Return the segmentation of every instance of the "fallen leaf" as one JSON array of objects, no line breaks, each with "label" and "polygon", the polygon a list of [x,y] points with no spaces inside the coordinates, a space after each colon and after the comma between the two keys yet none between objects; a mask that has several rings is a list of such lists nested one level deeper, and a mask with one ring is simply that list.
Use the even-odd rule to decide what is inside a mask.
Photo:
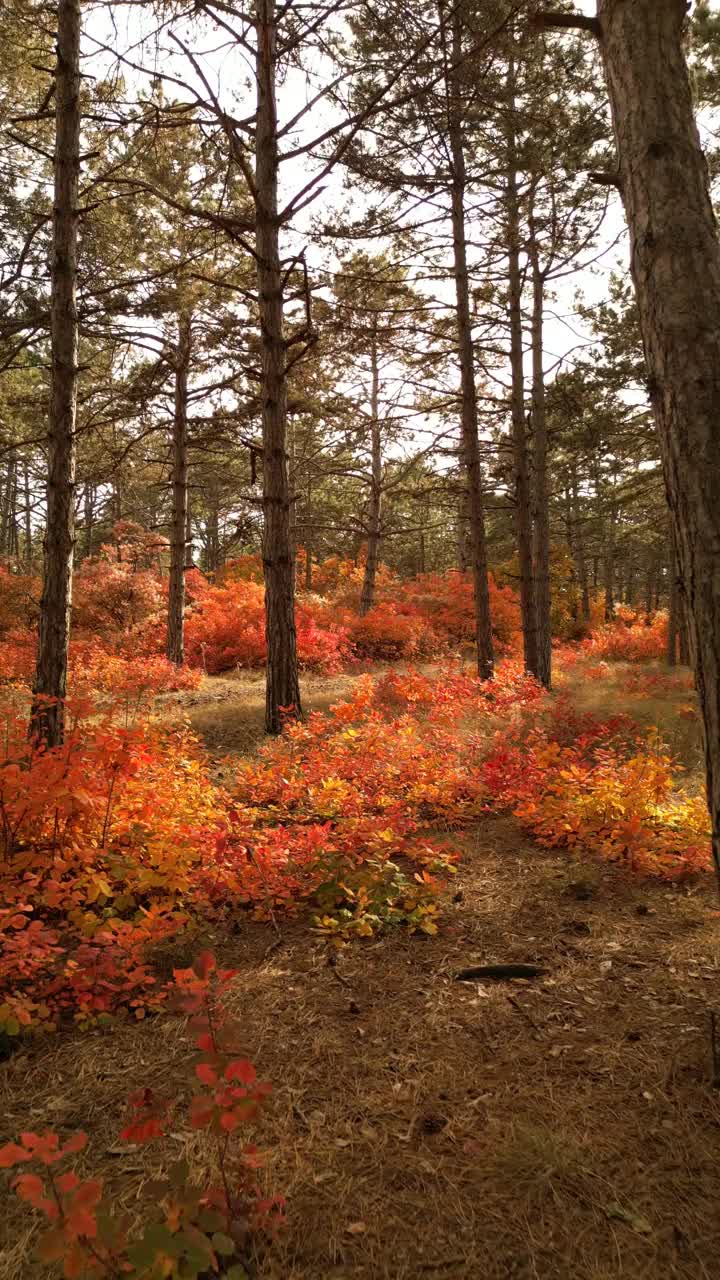
[{"label": "fallen leaf", "polygon": [[645,1236],[649,1236],[653,1234],[653,1228],[646,1218],[632,1210],[626,1209],[620,1205],[615,1203],[608,1206],[606,1210],[608,1218],[624,1222],[638,1233]]}]

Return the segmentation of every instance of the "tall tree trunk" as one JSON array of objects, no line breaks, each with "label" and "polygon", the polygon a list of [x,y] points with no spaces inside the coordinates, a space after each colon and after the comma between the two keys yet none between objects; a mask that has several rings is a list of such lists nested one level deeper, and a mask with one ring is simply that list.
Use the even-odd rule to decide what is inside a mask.
[{"label": "tall tree trunk", "polygon": [[544,362],[544,279],[540,266],[534,219],[531,219],[530,255],[532,271],[533,300],[531,337],[533,382],[532,389],[533,467],[533,559],[535,603],[537,623],[537,677],[546,688],[551,688],[552,646],[551,612],[549,502],[548,473],[548,443]]},{"label": "tall tree trunk", "polygon": [[669,666],[673,667],[677,665],[678,636],[680,627],[679,608],[679,596],[677,562],[672,535],[672,532],[669,541],[670,561],[669,580],[668,615],[667,660]]},{"label": "tall tree trunk", "polygon": [[294,581],[290,521],[290,498],[287,461],[287,394],[286,349],[283,333],[283,277],[279,253],[278,197],[278,130],[276,100],[276,57],[277,25],[275,0],[256,0],[257,55],[256,60],[257,105],[255,137],[256,237],[258,303],[262,358],[263,516],[263,555],[267,656],[265,728],[268,733],[279,734],[284,715],[302,715],[299,683],[294,603]]},{"label": "tall tree trunk", "polygon": [[308,460],[305,499],[305,519],[306,523],[305,538],[305,589],[308,593],[312,591],[313,573],[313,532],[311,522],[312,496],[312,473],[310,464]]},{"label": "tall tree trunk", "polygon": [[193,525],[193,520],[190,489],[188,484],[187,494],[186,513],[185,536],[185,570],[194,568]]},{"label": "tall tree trunk", "polygon": [[470,566],[469,539],[469,503],[467,489],[463,489],[459,496],[457,512],[457,562],[460,572],[466,573]]},{"label": "tall tree trunk", "polygon": [[10,552],[18,562],[20,557],[19,546],[18,494],[18,463],[16,458],[14,468],[10,510],[11,515],[10,524]]},{"label": "tall tree trunk", "polygon": [[83,496],[83,531],[82,554],[83,558],[87,558],[92,554],[94,518],[95,514],[95,502],[96,496],[94,487],[89,481],[84,485]]},{"label": "tall tree trunk", "polygon": [[220,549],[219,510],[220,498],[217,484],[212,482],[208,488],[207,499],[208,503],[208,512],[205,533],[205,566],[206,572],[214,574],[219,567]]},{"label": "tall tree trunk", "polygon": [[653,551],[648,559],[646,575],[645,596],[645,604],[646,624],[650,625],[651,616],[653,611],[653,603],[655,591],[655,584],[658,568],[657,557]]},{"label": "tall tree trunk", "polygon": [[[475,367],[470,310],[465,218],[466,171],[463,138],[463,112],[459,78],[463,64],[461,13],[456,7],[452,14],[452,36],[450,59],[445,45],[448,124],[452,169],[451,207],[457,328],[461,386],[461,426],[463,453],[467,482],[474,594],[477,670],[482,679],[493,678],[494,660],[486,545],[483,482],[480,455]],[[444,3],[440,1],[440,16],[444,34]]]},{"label": "tall tree trunk", "polygon": [[75,440],[78,368],[78,329],[76,299],[79,171],[80,167],[80,52],[81,14],[79,0],[58,0],[57,53],[55,84],[55,131],[53,232],[51,274],[51,383],[48,454],[47,523],[44,547],[44,573],[39,626],[39,642],[31,715],[31,733],[49,747],[62,743],[71,613],[74,530]]},{"label": "tall tree trunk", "polygon": [[15,478],[17,461],[14,449],[7,454],[7,469],[4,487],[4,491],[0,505],[0,555],[11,554],[12,546],[12,529],[14,517],[14,498]]},{"label": "tall tree trunk", "polygon": [[615,600],[621,604],[625,601],[625,565],[621,558],[616,557]]},{"label": "tall tree trunk", "polygon": [[371,367],[371,394],[370,398],[371,420],[371,482],[368,515],[368,535],[367,554],[360,600],[360,616],[367,614],[373,606],[380,545],[382,493],[382,446],[379,416],[379,372],[377,338],[377,319],[375,319],[372,333],[370,357]]},{"label": "tall tree trunk", "polygon": [[633,606],[635,602],[635,569],[636,567],[634,554],[632,552],[627,567],[626,590],[626,601],[629,606]]},{"label": "tall tree trunk", "polygon": [[29,466],[26,459],[23,463],[24,509],[24,539],[25,561],[28,568],[32,567],[33,555],[32,530],[32,510],[30,486]]},{"label": "tall tree trunk", "polygon": [[420,526],[418,550],[418,573],[423,576],[427,571],[427,526],[429,522],[430,514],[430,498],[428,494],[422,504],[420,516]]},{"label": "tall tree trunk", "polygon": [[5,501],[3,539],[3,550],[9,557],[17,553],[17,490],[18,458],[14,449],[8,456],[8,469]]},{"label": "tall tree trunk", "polygon": [[606,526],[605,545],[603,556],[604,604],[604,620],[608,623],[612,621],[615,615],[615,526],[616,520],[614,508],[610,512],[610,517]]},{"label": "tall tree trunk", "polygon": [[563,492],[563,519],[565,527],[565,538],[571,565],[569,580],[571,602],[571,615],[575,621],[579,618],[579,582],[577,568],[577,553],[575,543],[573,514],[571,492],[568,484],[566,481]]},{"label": "tall tree trunk", "polygon": [[577,469],[573,463],[571,474],[571,485],[577,569],[581,595],[582,616],[586,622],[590,620],[591,614],[589,586],[585,550],[585,538],[579,499]]},{"label": "tall tree trunk", "polygon": [[508,319],[510,331],[511,421],[515,490],[514,508],[519,567],[519,585],[525,669],[537,678],[541,678],[538,644],[538,615],[533,568],[532,499],[529,469],[525,397],[522,301],[522,278],[520,264],[520,221],[515,126],[515,63],[512,54],[509,59],[507,79],[507,106],[508,124],[506,133],[507,155],[506,200],[508,271]]},{"label": "tall tree trunk", "polygon": [[676,548],[691,620],[691,643],[703,718],[708,798],[715,864],[720,878],[720,247],[709,191],[707,168],[694,118],[692,96],[683,47],[683,32],[687,8],[683,0],[598,0],[599,33],[617,140],[620,178],[631,239],[631,267],[637,297],[652,403],[659,434]]},{"label": "tall tree trunk", "polygon": [[690,629],[688,611],[682,578],[679,578],[678,584],[679,589],[679,660],[682,666],[691,666]]},{"label": "tall tree trunk", "polygon": [[296,444],[295,427],[292,419],[289,415],[287,422],[288,458],[289,518],[289,535],[292,573],[293,591],[294,596],[296,589],[297,523],[296,465]]},{"label": "tall tree trunk", "polygon": [[188,380],[192,347],[192,318],[188,310],[178,313],[174,376],[174,408],[172,432],[172,508],[170,550],[170,570],[166,638],[166,655],[169,661],[182,666],[184,659],[184,627],[186,548],[188,505]]}]

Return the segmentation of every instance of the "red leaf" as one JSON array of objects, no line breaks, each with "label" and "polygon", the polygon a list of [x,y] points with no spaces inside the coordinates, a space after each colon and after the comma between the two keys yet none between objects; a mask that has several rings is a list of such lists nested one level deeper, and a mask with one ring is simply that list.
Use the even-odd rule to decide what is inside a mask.
[{"label": "red leaf", "polygon": [[14,1180],[14,1186],[17,1193],[20,1198],[37,1207],[40,1200],[45,1197],[45,1186],[42,1179],[37,1175],[29,1173],[20,1175]]},{"label": "red leaf", "polygon": [[196,1095],[191,1101],[190,1114],[190,1120],[191,1126],[195,1129],[206,1128],[212,1119],[214,1112],[214,1106],[212,1102],[205,1098]]},{"label": "red leaf", "polygon": [[229,1063],[226,1068],[224,1073],[224,1077],[226,1081],[236,1080],[246,1084],[253,1084],[258,1076],[252,1063],[247,1060],[238,1059]]},{"label": "red leaf", "polygon": [[10,1143],[0,1148],[0,1168],[11,1168],[18,1164],[32,1159],[31,1154],[24,1148],[14,1143]]},{"label": "red leaf", "polygon": [[193,971],[200,977],[205,980],[215,971],[217,967],[215,957],[212,952],[206,951],[197,956],[193,964]]},{"label": "red leaf", "polygon": [[81,1151],[86,1147],[88,1140],[88,1135],[83,1131],[79,1131],[64,1144],[62,1151],[64,1155],[77,1153]]},{"label": "red leaf", "polygon": [[135,1120],[122,1129],[119,1135],[122,1140],[133,1143],[143,1143],[164,1136],[164,1128],[160,1117],[151,1117]]},{"label": "red leaf", "polygon": [[32,1157],[39,1160],[48,1167],[62,1158],[62,1153],[59,1148],[59,1138],[56,1133],[50,1132],[40,1135],[30,1132],[23,1132],[20,1136],[21,1142],[26,1149],[31,1152]]},{"label": "red leaf", "polygon": [[57,1178],[55,1184],[57,1188],[62,1194],[66,1194],[75,1190],[80,1184],[80,1179],[76,1173],[72,1171],[68,1171]]},{"label": "red leaf", "polygon": [[218,1075],[216,1070],[210,1063],[204,1062],[199,1062],[195,1068],[195,1073],[197,1077],[202,1083],[211,1085],[217,1083],[218,1079]]}]

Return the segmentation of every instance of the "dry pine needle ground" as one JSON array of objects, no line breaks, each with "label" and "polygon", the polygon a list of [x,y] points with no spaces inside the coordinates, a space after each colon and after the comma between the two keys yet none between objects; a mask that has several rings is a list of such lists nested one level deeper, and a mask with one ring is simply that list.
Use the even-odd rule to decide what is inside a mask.
[{"label": "dry pine needle ground", "polygon": [[[719,1003],[720,947],[712,886],[673,888],[633,884],[608,868],[576,864],[528,844],[511,820],[489,819],[464,837],[465,854],[443,930],[433,939],[394,934],[350,949],[339,961],[340,982],[327,965],[327,951],[301,923],[284,928],[282,947],[267,955],[275,935],[266,927],[239,921],[237,933],[202,940],[241,972],[231,999],[245,1034],[245,1049],[276,1091],[258,1138],[268,1153],[267,1186],[288,1198],[288,1226],[280,1240],[257,1254],[256,1275],[264,1280],[373,1280],[448,1276],[479,1280],[595,1280],[720,1277],[720,1091],[712,1087],[708,1011]],[[0,1069],[1,1141],[26,1128],[87,1129],[91,1139],[84,1172],[102,1175],[115,1200],[141,1219],[144,1185],[163,1160],[183,1153],[179,1136],[166,1151],[128,1148],[116,1140],[127,1095],[142,1084],[186,1095],[188,1039],[179,1021],[166,1019],[82,1037],[60,1037],[23,1051]],[[180,700],[213,753],[252,751],[261,736],[263,691],[260,680],[246,676],[207,681],[200,693]],[[32,1257],[33,1218],[9,1195],[0,1224],[0,1280],[45,1276]],[[477,986],[452,981],[458,968],[497,961],[541,962],[548,972],[540,982]],[[698,765],[697,729],[679,720],[667,696],[656,707],[643,698],[630,709],[654,724],[680,726],[688,739],[672,743],[691,770]],[[347,692],[352,678],[307,683],[307,706],[323,709]],[[185,1152],[200,1170],[212,1163],[200,1139]],[[591,696],[580,680],[572,692],[581,705]],[[191,952],[167,957],[168,965],[189,963]]]},{"label": "dry pine needle ground", "polygon": [[[469,833],[456,902],[439,937],[427,939],[397,935],[352,948],[339,962],[346,987],[328,970],[326,950],[299,924],[286,929],[282,947],[264,959],[273,935],[264,926],[243,924],[234,938],[209,937],[223,961],[242,967],[232,1000],[244,1028],[245,1048],[276,1090],[259,1139],[268,1152],[267,1184],[288,1196],[288,1226],[282,1238],[257,1258],[257,1275],[267,1280],[439,1277],[600,1280],[612,1277],[718,1277],[720,1270],[720,1091],[712,1089],[707,1021],[720,978],[720,959],[711,890],[631,887],[612,871],[578,867],[526,845],[512,822],[495,819]],[[181,1023],[167,1019],[82,1038],[59,1038],[16,1055],[0,1072],[3,1141],[24,1127],[86,1128],[91,1140],[85,1169],[103,1174],[117,1202],[141,1213],[143,1181],[154,1174],[152,1149],[125,1149],[116,1137],[126,1095],[140,1084],[187,1089],[186,1038]],[[12,1280],[44,1274],[31,1259],[32,1218],[9,1196],[0,1231],[0,1278]],[[550,971],[542,981],[482,987],[455,983],[452,974],[466,962],[541,961]],[[207,1158],[200,1145],[188,1154],[199,1165]]]}]

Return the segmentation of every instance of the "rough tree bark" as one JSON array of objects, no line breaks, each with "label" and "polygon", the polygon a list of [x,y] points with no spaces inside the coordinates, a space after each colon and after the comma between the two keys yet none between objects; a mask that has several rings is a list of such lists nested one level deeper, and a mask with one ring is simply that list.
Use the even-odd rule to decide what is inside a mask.
[{"label": "rough tree bark", "polygon": [[571,474],[571,485],[576,559],[581,598],[582,616],[585,621],[589,621],[591,616],[589,585],[585,549],[585,537],[579,499],[579,494],[577,470],[573,463]]},{"label": "rough tree bark", "polygon": [[308,461],[305,495],[304,519],[305,523],[305,579],[304,583],[306,592],[311,592],[313,583],[313,530],[311,521],[312,505],[312,470]]},{"label": "rough tree bark", "polygon": [[673,667],[677,665],[677,656],[679,625],[679,595],[677,562],[672,534],[669,539],[669,560],[668,626],[667,641],[667,661],[669,666]]},{"label": "rough tree bark", "polygon": [[184,660],[184,628],[186,549],[188,505],[188,379],[192,347],[192,320],[189,311],[181,311],[178,315],[177,340],[175,351],[174,386],[174,408],[172,432],[172,502],[170,562],[166,640],[166,657],[175,664],[182,665]]},{"label": "rough tree bark", "polygon": [[368,535],[367,554],[360,600],[360,615],[364,616],[373,607],[380,546],[382,503],[382,446],[379,416],[379,375],[377,319],[375,319],[371,339],[370,359],[371,365],[371,394],[370,399],[371,421],[371,477],[368,513]]},{"label": "rough tree bark", "polygon": [[599,37],[616,134],[620,182],[631,239],[631,267],[639,309],[651,400],[660,439],[666,487],[679,565],[691,623],[691,646],[703,719],[708,801],[711,818],[713,853],[720,884],[720,244],[709,192],[708,173],[695,120],[682,36],[688,7],[683,0],[599,0],[594,32]]},{"label": "rough tree bark", "polygon": [[29,469],[27,459],[23,463],[24,509],[24,543],[25,563],[28,568],[32,566],[33,554],[32,531],[32,512]]},{"label": "rough tree bark", "polygon": [[265,727],[268,734],[280,733],[284,715],[302,715],[299,683],[294,603],[294,577],[291,544],[291,497],[289,488],[287,458],[287,392],[286,349],[283,333],[283,277],[279,253],[278,195],[278,129],[276,99],[276,57],[277,25],[275,0],[256,0],[257,53],[256,58],[257,107],[255,138],[256,233],[255,240],[262,363],[263,509],[264,523],[262,548],[264,573],[267,658]]},{"label": "rough tree bark", "polygon": [[548,442],[544,361],[544,329],[545,283],[540,264],[534,223],[531,217],[530,255],[533,297],[531,333],[532,357],[533,498],[532,518],[533,544],[533,569],[537,635],[537,677],[546,688],[551,688],[552,658],[548,463]]},{"label": "rough tree bark", "polygon": [[[465,217],[466,168],[463,139],[462,97],[458,80],[463,64],[461,15],[456,7],[452,16],[452,37],[449,64],[446,68],[446,81],[452,180],[451,201],[457,329],[461,385],[461,427],[463,454],[467,483],[472,572],[474,592],[476,645],[478,674],[483,679],[493,678],[494,659],[488,576],[484,510],[483,482],[480,456],[475,368],[469,295]],[[440,16],[444,31],[444,10],[441,3]]]},{"label": "rough tree bark", "polygon": [[72,592],[74,533],[75,441],[78,369],[78,329],[76,299],[79,173],[80,169],[80,54],[81,16],[79,0],[58,0],[55,88],[55,132],[53,226],[51,270],[51,380],[48,452],[47,502],[43,587],[40,610],[38,655],[31,713],[31,734],[48,747],[60,745],[63,739]]},{"label": "rough tree bark", "polygon": [[615,615],[615,542],[616,514],[614,505],[610,508],[609,519],[605,531],[603,563],[604,597],[604,620],[608,623],[612,621]]},{"label": "rough tree bark", "polygon": [[457,536],[456,540],[457,550],[457,564],[460,572],[466,573],[470,566],[469,539],[469,506],[467,490],[463,490],[458,498],[457,519]]},{"label": "rough tree bark", "polygon": [[538,619],[533,566],[532,500],[529,470],[525,398],[522,304],[522,278],[520,264],[520,220],[517,163],[517,141],[513,124],[515,113],[515,64],[512,55],[509,60],[507,79],[507,118],[506,142],[507,152],[506,201],[508,280],[508,317],[510,333],[511,401],[511,426],[515,489],[514,509],[519,570],[519,583],[525,669],[540,679],[538,644]]},{"label": "rough tree bark", "polygon": [[16,517],[17,471],[17,456],[13,449],[8,454],[4,491],[0,500],[0,555],[12,555]]}]

